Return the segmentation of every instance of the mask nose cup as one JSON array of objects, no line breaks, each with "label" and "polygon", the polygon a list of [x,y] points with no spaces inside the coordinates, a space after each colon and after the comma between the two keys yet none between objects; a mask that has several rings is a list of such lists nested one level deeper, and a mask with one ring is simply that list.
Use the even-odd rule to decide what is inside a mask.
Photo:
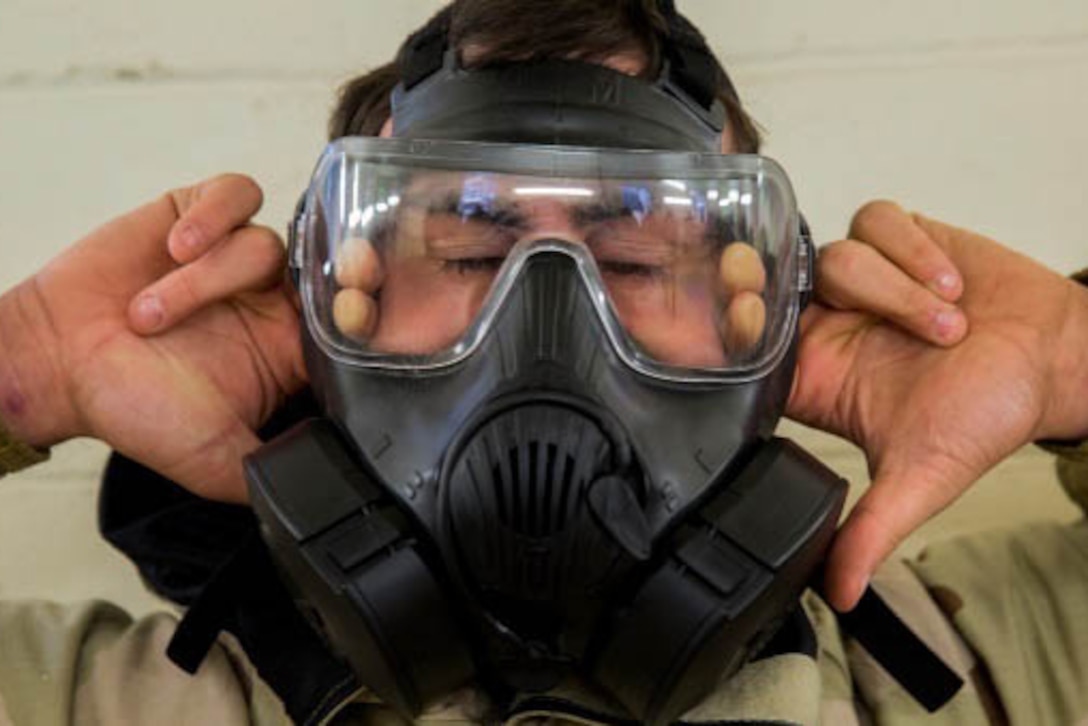
[{"label": "mask nose cup", "polygon": [[[649,551],[647,527],[629,509],[637,505],[633,494],[622,493],[628,485],[610,473],[623,467],[612,439],[591,416],[561,402],[537,402],[504,408],[483,423],[466,442],[443,484],[448,529],[462,582],[500,625],[496,633],[517,633],[518,638],[496,646],[497,660],[503,662],[500,677],[515,689],[540,690],[542,665],[551,663],[558,680],[583,655],[611,588],[633,562],[627,550]],[[619,536],[600,524],[600,516],[622,515],[628,522]]]}]

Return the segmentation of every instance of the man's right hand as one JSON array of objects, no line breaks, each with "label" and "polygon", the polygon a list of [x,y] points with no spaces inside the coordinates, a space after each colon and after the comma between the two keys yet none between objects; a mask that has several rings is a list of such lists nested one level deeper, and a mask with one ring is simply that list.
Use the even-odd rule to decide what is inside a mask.
[{"label": "man's right hand", "polygon": [[79,435],[98,438],[202,496],[227,501],[246,499],[240,458],[259,444],[254,431],[285,398],[305,383],[293,293],[283,279],[284,248],[280,239],[269,229],[247,224],[263,202],[260,188],[245,176],[225,175],[168,194],[101,227],[55,259],[46,268],[0,298],[0,417],[17,438],[42,448]]}]

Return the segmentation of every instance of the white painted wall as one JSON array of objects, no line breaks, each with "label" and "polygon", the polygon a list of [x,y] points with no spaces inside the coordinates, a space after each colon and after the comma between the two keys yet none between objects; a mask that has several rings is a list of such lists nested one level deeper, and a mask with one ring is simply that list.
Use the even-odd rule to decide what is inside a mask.
[{"label": "white painted wall", "polygon": [[[1088,238],[1082,218],[1088,198],[1088,4],[1081,0],[984,0],[895,2],[866,0],[765,0],[758,3],[715,0],[681,0],[680,6],[706,33],[733,75],[743,97],[769,134],[766,152],[786,164],[818,237],[826,241],[842,234],[853,210],[868,198],[890,197],[941,218],[984,231],[1064,272],[1088,264]],[[440,5],[428,0],[298,3],[285,0],[171,3],[130,0],[3,0],[0,10],[0,287],[5,290],[94,225],[169,188],[229,169],[253,174],[267,190],[263,222],[281,227],[323,143],[324,122],[338,83],[391,57],[401,39]],[[61,446],[54,463],[0,482],[0,597],[114,597],[140,610],[151,606],[126,564],[93,537],[94,495],[103,449],[90,441]],[[926,536],[1029,518],[1073,515],[1050,481],[1045,457],[1029,450],[978,485],[966,501],[938,519]],[[848,446],[804,431],[806,444],[862,486],[865,465]]]}]

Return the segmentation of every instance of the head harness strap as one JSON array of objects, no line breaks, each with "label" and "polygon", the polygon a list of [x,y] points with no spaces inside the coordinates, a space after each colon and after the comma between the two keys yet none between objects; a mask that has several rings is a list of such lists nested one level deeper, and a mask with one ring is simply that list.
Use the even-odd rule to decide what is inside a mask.
[{"label": "head harness strap", "polygon": [[407,38],[398,56],[397,61],[404,89],[409,90],[423,80],[442,68],[447,47],[453,7],[452,3],[441,10],[424,26]]},{"label": "head harness strap", "polygon": [[718,94],[720,88],[724,88],[729,96],[736,98],[736,92],[731,82],[709,51],[705,39],[695,27],[677,11],[674,0],[657,0],[658,8],[667,23],[668,33],[662,40],[663,51],[669,62],[669,69],[672,80],[694,100],[705,108],[710,108]]},{"label": "head harness strap", "polygon": [[[668,63],[667,68],[673,82],[705,109],[711,108],[720,88],[724,87],[730,96],[736,97],[736,92],[730,80],[719,67],[698,30],[676,10],[674,0],[657,0],[658,8],[666,22],[668,30],[661,38],[663,51]],[[449,35],[454,6],[452,2],[434,16],[428,23],[408,38],[397,58],[404,90],[409,90],[442,67],[449,44]]]}]

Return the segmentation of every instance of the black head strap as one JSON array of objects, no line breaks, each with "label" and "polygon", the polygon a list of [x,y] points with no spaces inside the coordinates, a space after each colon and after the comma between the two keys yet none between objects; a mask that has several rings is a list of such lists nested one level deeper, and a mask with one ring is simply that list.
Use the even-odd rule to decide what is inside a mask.
[{"label": "black head strap", "polygon": [[397,60],[401,76],[401,81],[405,90],[409,90],[423,80],[442,68],[448,43],[453,6],[451,3],[437,13],[426,25],[411,35],[406,41],[401,50]]},{"label": "black head strap", "polygon": [[497,63],[480,68],[464,69],[449,39],[452,11],[448,6],[406,42],[398,57],[401,81],[391,96],[393,133],[397,137],[471,141],[718,152],[726,115],[723,105],[717,99],[718,67],[695,28],[678,16],[669,2],[662,6],[679,41],[661,38],[666,51],[658,79],[650,80],[630,76],[607,67],[582,61],[560,59]]},{"label": "black head strap", "polygon": [[[695,27],[677,11],[674,0],[657,0],[658,8],[666,22],[668,30],[661,38],[668,73],[673,83],[684,91],[704,109],[710,109],[721,87],[735,99],[736,93],[730,80],[712,56],[703,37]],[[420,82],[442,68],[448,48],[453,6],[452,2],[434,16],[427,24],[409,37],[402,48],[398,60],[404,90],[410,90]]]},{"label": "black head strap", "polygon": [[669,34],[661,39],[665,57],[669,63],[671,79],[698,103],[705,108],[710,108],[718,94],[720,88],[726,88],[729,95],[735,98],[736,94],[731,82],[721,69],[711,54],[703,37],[695,27],[677,11],[673,0],[658,0],[658,7],[667,24]]}]

